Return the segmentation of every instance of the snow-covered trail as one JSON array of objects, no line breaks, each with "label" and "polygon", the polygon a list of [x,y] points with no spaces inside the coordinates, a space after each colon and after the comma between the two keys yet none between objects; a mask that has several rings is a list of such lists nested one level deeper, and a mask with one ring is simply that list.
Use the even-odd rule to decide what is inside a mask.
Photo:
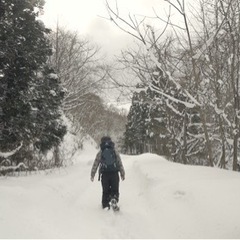
[{"label": "snow-covered trail", "polygon": [[93,184],[90,180],[90,170],[96,151],[91,151],[89,155],[82,153],[77,156],[79,162],[65,169],[58,170],[48,174],[42,173],[26,177],[8,178],[0,178],[0,238],[53,238],[58,239],[65,238],[106,238],[190,238],[240,238],[240,228],[238,223],[240,218],[240,174],[228,171],[203,167],[194,167],[171,163],[158,156],[150,154],[145,154],[138,156],[122,156],[126,172],[126,180],[120,183],[120,204],[121,210],[118,214],[111,211],[102,211],[101,206],[101,187],[96,178]]},{"label": "snow-covered trail", "polygon": [[[22,176],[17,178],[1,178],[2,183],[0,187],[1,196],[0,201],[0,238],[102,238],[138,238],[143,237],[147,238],[151,235],[148,230],[149,222],[141,202],[136,205],[136,197],[139,192],[134,183],[137,177],[131,174],[131,163],[125,166],[129,179],[120,183],[121,201],[122,209],[118,214],[111,211],[103,211],[101,208],[101,185],[96,176],[94,183],[90,182],[90,170],[94,155],[93,154],[92,158],[84,159],[75,165],[67,168],[55,171],[46,175],[45,173],[26,177]],[[145,230],[140,231],[139,226],[146,226]],[[133,205],[143,209],[139,211]]]}]

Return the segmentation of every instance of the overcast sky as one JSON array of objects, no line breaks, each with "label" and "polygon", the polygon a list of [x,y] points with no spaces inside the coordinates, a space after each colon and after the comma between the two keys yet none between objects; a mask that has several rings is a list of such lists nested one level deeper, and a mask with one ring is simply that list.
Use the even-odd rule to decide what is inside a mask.
[{"label": "overcast sky", "polygon": [[[132,37],[118,29],[113,23],[106,19],[108,16],[106,9],[104,0],[45,0],[46,2],[42,18],[46,25],[52,28],[56,27],[57,19],[58,19],[60,25],[72,30],[77,30],[81,34],[90,38],[93,42],[98,44],[105,51],[109,54],[116,54],[123,48],[129,45],[133,41]],[[124,15],[131,13],[142,15],[154,15],[153,8],[163,12],[163,7],[166,6],[164,0],[118,0],[118,5],[120,13]],[[109,0],[110,3],[114,3],[116,0]]]},{"label": "overcast sky", "polygon": [[[86,37],[96,44],[102,49],[102,53],[111,61],[112,57],[119,54],[123,50],[134,43],[135,39],[131,36],[117,28],[111,21],[107,20],[108,16],[105,4],[105,0],[45,0],[44,14],[41,18],[44,22],[46,26],[55,29],[57,24],[57,18],[60,26],[70,30],[77,31],[82,35]],[[118,0],[118,9],[121,16],[128,17],[128,13],[135,14],[142,19],[145,16],[154,16],[154,9],[160,17],[166,19],[169,5],[163,0]],[[162,22],[159,20],[152,25],[157,29],[165,28]],[[116,0],[107,0],[114,7]],[[191,0],[193,3],[195,0]]]}]

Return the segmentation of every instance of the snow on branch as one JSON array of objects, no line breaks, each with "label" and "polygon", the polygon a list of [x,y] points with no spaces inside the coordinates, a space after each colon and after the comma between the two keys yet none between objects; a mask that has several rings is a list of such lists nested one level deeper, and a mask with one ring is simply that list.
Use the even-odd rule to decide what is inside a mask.
[{"label": "snow on branch", "polygon": [[0,172],[3,171],[15,171],[20,169],[23,170],[29,169],[28,168],[24,163],[20,162],[17,166],[0,166]]},{"label": "snow on branch", "polygon": [[7,158],[13,155],[18,151],[20,151],[18,150],[22,147],[22,143],[21,142],[20,146],[13,150],[9,152],[0,152],[0,157]]},{"label": "snow on branch", "polygon": [[20,162],[17,166],[0,166],[0,175],[6,175],[14,172],[27,171],[28,169],[28,168],[24,163]]},{"label": "snow on branch", "polygon": [[176,109],[170,104],[168,100],[166,102],[167,107],[172,110],[175,114],[181,116],[182,118],[183,114]]},{"label": "snow on branch", "polygon": [[196,106],[201,106],[202,104],[197,101],[197,99],[192,96],[188,91],[183,88],[182,87],[181,85],[174,80],[170,73],[169,73],[165,71],[164,70],[161,65],[161,64],[157,59],[154,54],[151,50],[152,49],[148,49],[148,50],[150,57],[152,60],[161,71],[166,74],[171,81],[176,85],[177,89],[182,89],[183,91],[189,98],[194,104],[185,102],[178,100],[180,102],[184,103],[185,106],[189,108],[192,108]]},{"label": "snow on branch", "polygon": [[154,91],[164,96],[170,100],[174,102],[179,104],[179,103],[183,104],[186,108],[192,108],[196,107],[196,105],[192,103],[186,102],[175,98],[169,95],[164,93],[161,91],[157,89],[152,85],[150,85],[150,89],[153,91]]},{"label": "snow on branch", "polygon": [[227,115],[224,111],[224,110],[218,108],[217,105],[211,104],[210,102],[210,106],[212,106],[214,110],[217,115],[222,116],[223,119],[225,120],[229,127],[232,127],[232,123],[231,122],[227,117]]},{"label": "snow on branch", "polygon": [[[116,6],[117,12],[114,11],[110,6],[108,2],[108,0],[104,0],[106,1],[106,5],[110,19],[118,28],[125,32],[129,34],[143,43],[152,60],[161,71],[168,76],[171,81],[176,85],[177,89],[182,89],[182,90],[194,104],[185,103],[187,108],[188,107],[192,108],[195,106],[202,106],[202,104],[198,102],[196,98],[195,98],[185,89],[178,83],[174,80],[170,73],[164,71],[161,65],[161,64],[155,56],[153,52],[153,46],[154,44],[149,47],[147,46],[147,42],[144,37],[140,30],[139,26],[140,26],[142,22],[143,24],[144,18],[139,24],[136,19],[132,19],[130,15],[129,14],[130,22],[131,23],[128,22],[124,19],[119,16],[118,6]],[[129,28],[135,32],[137,33],[135,34],[133,33],[120,26],[117,22],[118,21],[119,21],[126,25]],[[179,5],[181,10],[180,12],[181,14],[185,14],[184,5],[182,6],[179,1],[178,3]],[[175,5],[170,2],[172,1],[168,1],[169,3],[175,7],[177,7]]]}]

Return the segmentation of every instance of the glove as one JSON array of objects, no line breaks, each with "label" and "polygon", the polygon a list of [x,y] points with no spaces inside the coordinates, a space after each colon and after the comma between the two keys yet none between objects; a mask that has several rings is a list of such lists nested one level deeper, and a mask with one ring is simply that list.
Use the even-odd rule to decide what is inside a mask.
[{"label": "glove", "polygon": [[125,176],[121,176],[121,180],[124,181],[125,180]]}]

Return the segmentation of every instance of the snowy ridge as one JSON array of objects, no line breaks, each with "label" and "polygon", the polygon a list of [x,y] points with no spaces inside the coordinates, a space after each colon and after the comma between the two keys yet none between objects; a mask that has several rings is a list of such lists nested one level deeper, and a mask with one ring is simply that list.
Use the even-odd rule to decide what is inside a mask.
[{"label": "snowy ridge", "polygon": [[213,168],[183,165],[170,162],[159,156],[152,154],[144,154],[137,156],[121,155],[126,172],[126,180],[120,183],[120,213],[101,210],[101,187],[96,175],[94,183],[90,182],[90,171],[97,149],[93,146],[88,146],[85,151],[79,152],[74,156],[76,164],[47,174],[42,173],[14,178],[0,178],[0,190],[1,194],[0,203],[0,238],[99,238],[109,239],[120,238],[216,238],[240,238],[240,229],[239,225],[240,213],[240,177],[240,173]]}]

